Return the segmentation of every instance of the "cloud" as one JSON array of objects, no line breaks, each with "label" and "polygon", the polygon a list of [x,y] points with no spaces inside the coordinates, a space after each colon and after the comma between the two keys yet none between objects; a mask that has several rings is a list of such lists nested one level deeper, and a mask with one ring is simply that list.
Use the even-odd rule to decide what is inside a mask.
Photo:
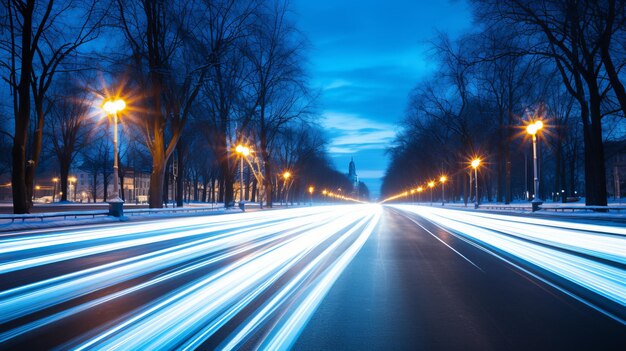
[{"label": "cloud", "polygon": [[385,149],[396,136],[396,129],[393,124],[384,123],[376,120],[361,117],[356,115],[328,111],[323,114],[324,120],[323,125],[327,130],[331,138],[329,149],[329,153],[344,154],[352,154],[359,151],[375,149],[380,150]]},{"label": "cloud", "polygon": [[321,88],[325,91],[327,91],[342,88],[351,86],[353,84],[348,81],[341,79],[335,79]]}]

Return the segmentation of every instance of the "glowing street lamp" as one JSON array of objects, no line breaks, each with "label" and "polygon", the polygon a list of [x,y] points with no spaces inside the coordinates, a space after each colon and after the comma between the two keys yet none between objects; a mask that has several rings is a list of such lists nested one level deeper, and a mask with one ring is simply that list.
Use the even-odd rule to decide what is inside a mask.
[{"label": "glowing street lamp", "polygon": [[291,174],[289,171],[285,171],[282,175],[284,179],[284,182],[283,187],[285,192],[284,196],[285,200],[285,206],[288,207],[288,190],[287,183],[291,176]]},{"label": "glowing street lamp", "polygon": [[57,184],[59,180],[59,178],[55,177],[53,179],[52,177],[53,184],[54,182],[54,187],[53,191],[52,200],[53,204],[55,202],[55,198],[57,190]]},{"label": "glowing street lamp", "polygon": [[41,186],[37,185],[35,186],[35,190],[33,194],[33,200],[37,198],[36,195],[37,195],[37,191],[41,189]]},{"label": "glowing street lamp", "polygon": [[442,206],[444,206],[445,202],[445,191],[444,184],[447,180],[447,177],[444,175],[442,175],[439,180],[441,184],[442,190]]},{"label": "glowing street lamp", "polygon": [[536,121],[528,125],[526,129],[528,134],[532,135],[533,149],[533,160],[534,182],[534,194],[532,202],[532,210],[537,211],[542,202],[539,198],[538,190],[539,190],[538,168],[537,155],[537,134],[543,127],[543,121]]},{"label": "glowing street lamp", "polygon": [[313,186],[309,186],[308,191],[310,195],[310,202],[312,206],[312,196],[314,192],[314,188]]},{"label": "glowing street lamp", "polygon": [[[70,183],[70,190],[68,195],[71,195],[73,191],[73,193],[74,203],[76,200],[76,186],[77,178],[72,176],[73,177],[69,177],[68,180]],[[73,182],[73,186],[72,184]]]},{"label": "glowing street lamp", "polygon": [[109,214],[116,217],[121,217],[123,213],[123,201],[120,197],[119,192],[118,158],[118,113],[126,107],[125,101],[121,99],[117,99],[113,100],[109,100],[105,101],[102,107],[106,114],[113,116],[113,121],[114,131],[113,135],[114,141],[113,140],[114,148],[113,172],[114,190],[114,198],[109,201]]},{"label": "glowing street lamp", "polygon": [[478,185],[477,170],[481,163],[481,162],[480,158],[476,158],[471,161],[471,166],[474,170],[475,174],[475,199],[474,208],[478,208],[479,204],[478,195]]},{"label": "glowing street lamp", "polygon": [[418,202],[421,202],[421,193],[423,192],[423,188],[424,187],[420,186],[416,189],[418,193]]},{"label": "glowing street lamp", "polygon": [[433,204],[433,189],[435,185],[435,181],[429,181],[428,184],[429,189],[430,187],[431,199],[431,207]]},{"label": "glowing street lamp", "polygon": [[243,161],[244,157],[247,157],[250,153],[250,148],[246,146],[244,146],[240,144],[236,147],[235,151],[239,154],[240,160],[240,198],[239,203],[240,201],[240,206],[243,210],[244,197],[243,190],[243,179],[244,175],[243,170]]}]

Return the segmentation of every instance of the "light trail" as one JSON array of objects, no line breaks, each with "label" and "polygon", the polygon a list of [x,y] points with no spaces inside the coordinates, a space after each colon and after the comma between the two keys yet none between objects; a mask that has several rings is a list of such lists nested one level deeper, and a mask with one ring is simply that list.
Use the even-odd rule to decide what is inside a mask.
[{"label": "light trail", "polygon": [[[351,205],[295,209],[235,215],[190,218],[117,226],[113,228],[92,228],[61,233],[48,232],[41,235],[27,235],[0,239],[1,260],[0,275],[30,269],[54,269],[57,264],[71,264],[73,260],[107,257],[115,251],[115,259],[102,264],[96,258],[90,267],[39,281],[34,281],[0,292],[0,324],[13,326],[0,332],[0,343],[8,343],[37,331],[50,324],[89,313],[91,309],[151,289],[164,288],[168,291],[111,321],[104,320],[100,327],[61,346],[79,349],[164,349],[195,348],[205,342],[220,328],[270,289],[281,291],[286,298],[272,300],[273,310],[289,310],[292,297],[310,293],[314,290],[327,291],[369,236],[380,216],[380,205]],[[306,273],[292,273],[295,266],[306,266]],[[170,286],[184,276],[186,280],[182,286]],[[306,320],[299,318],[297,324],[301,330]],[[55,312],[47,315],[41,313],[53,307]],[[149,246],[166,242],[171,246],[156,245],[151,251]],[[292,343],[294,339],[283,339],[280,343]],[[259,332],[260,321],[251,331]],[[82,297],[95,293],[87,301]],[[135,247],[144,248],[137,253]]]},{"label": "light trail", "polygon": [[[559,221],[531,220],[525,218],[480,214],[461,211],[409,205],[393,205],[397,209],[416,214],[456,234],[477,242],[486,247],[505,252],[526,262],[552,273],[619,305],[623,313],[610,316],[625,324],[626,314],[626,271],[623,266],[626,262],[626,237],[619,235],[623,228],[610,227]],[[506,223],[510,217],[513,223]]]}]

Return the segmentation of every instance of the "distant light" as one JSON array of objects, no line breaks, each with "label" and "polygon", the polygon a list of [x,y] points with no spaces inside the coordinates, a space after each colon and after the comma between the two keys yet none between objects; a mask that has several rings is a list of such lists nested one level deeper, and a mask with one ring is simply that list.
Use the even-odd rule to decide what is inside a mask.
[{"label": "distant light", "polygon": [[439,180],[440,180],[441,183],[443,183],[447,181],[447,177],[445,176],[441,176]]},{"label": "distant light", "polygon": [[482,161],[478,158],[471,161],[471,167],[475,169],[478,168],[481,162]]},{"label": "distant light", "polygon": [[430,181],[428,184],[428,186],[432,188],[433,187],[435,186],[435,182],[434,181]]}]

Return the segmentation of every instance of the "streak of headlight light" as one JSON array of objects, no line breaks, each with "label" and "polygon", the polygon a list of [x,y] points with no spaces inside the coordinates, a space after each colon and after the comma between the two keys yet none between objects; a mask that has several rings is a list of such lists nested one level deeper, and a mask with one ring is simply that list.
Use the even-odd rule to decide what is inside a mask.
[{"label": "streak of headlight light", "polygon": [[[266,212],[262,212],[266,216],[261,216],[256,213],[251,213],[251,217],[243,217],[243,214],[233,214],[225,216],[189,217],[158,221],[154,222],[119,226],[114,226],[114,229],[110,228],[104,228],[88,230],[76,230],[59,233],[21,237],[8,239],[4,239],[0,241],[0,253],[7,253],[66,244],[102,239],[109,239],[122,236],[174,229],[178,231],[192,229],[197,226],[204,227],[209,227],[217,223],[232,223],[240,226],[250,222],[265,222],[283,219],[288,219],[294,217],[294,212],[301,215],[315,214],[315,211],[301,209],[295,210],[292,212],[282,211]],[[317,208],[316,212],[321,212]],[[322,210],[329,211],[327,208]],[[180,223],[184,223],[183,227]]]},{"label": "streak of headlight light", "polygon": [[358,252],[367,240],[377,224],[380,218],[382,208],[378,205],[372,205],[378,207],[374,218],[362,232],[358,238],[337,260],[335,264],[328,268],[324,275],[322,275],[319,281],[305,296],[294,312],[290,314],[288,318],[279,322],[280,323],[261,344],[259,349],[268,350],[288,350],[292,346],[310,318],[332,286],[339,276]]},{"label": "streak of headlight light", "polygon": [[[212,258],[184,268],[174,271],[121,291],[96,299],[44,318],[32,322],[9,331],[0,334],[0,344],[20,335],[88,309],[145,288],[162,282],[204,267],[228,258],[233,257],[249,250],[266,245],[270,243],[294,234],[293,229],[280,235],[273,236],[262,241],[258,241],[246,246],[233,250]],[[298,231],[306,230],[320,225],[320,222],[315,222],[298,228]]]},{"label": "streak of headlight light", "polygon": [[292,229],[304,226],[310,223],[308,219],[297,218],[274,226],[251,231],[244,231],[244,234],[233,237],[226,236],[216,241],[210,238],[165,249],[88,269],[9,290],[0,293],[0,320],[0,324],[27,314],[115,284],[147,274],[206,254],[212,251],[242,244],[261,236],[272,235],[278,231]]},{"label": "streak of headlight light", "polygon": [[[98,254],[106,252],[164,241],[177,239],[195,235],[206,234],[242,227],[242,222],[218,226],[204,226],[192,230],[185,228],[176,229],[176,232],[152,235],[137,239],[133,239],[79,249],[20,260],[0,264],[0,274],[6,273],[22,269],[32,268],[41,265],[88,256],[94,254]],[[252,224],[259,226],[270,225],[268,221],[257,221]],[[213,239],[217,239],[229,233],[213,235]],[[319,213],[312,216],[319,217]],[[110,231],[115,233],[115,230]]]},{"label": "streak of headlight light", "polygon": [[212,318],[221,323],[219,308],[235,304],[244,298],[246,291],[252,289],[249,294],[255,296],[262,292],[254,287],[267,286],[265,282],[273,282],[294,265],[308,252],[341,229],[357,220],[359,214],[346,213],[342,218],[338,219],[336,223],[312,230],[276,248],[264,251],[261,255],[256,255],[252,260],[245,258],[238,262],[240,266],[220,275],[220,279],[207,278],[188,287],[165,299],[139,314],[101,334],[76,349],[80,350],[93,347],[100,349],[139,349],[172,348],[184,341],[195,330],[202,327],[201,320]]},{"label": "streak of headlight light", "polygon": [[461,235],[471,237],[489,246],[509,253],[592,291],[621,305],[626,306],[626,272],[621,269],[585,258],[530,243],[491,231],[438,216],[433,216],[431,212],[424,211],[419,214],[430,220],[456,232]]},{"label": "streak of headlight light", "polygon": [[[239,344],[243,341],[258,327],[262,324],[264,320],[280,307],[289,297],[294,294],[306,278],[308,278],[320,265],[325,260],[344,242],[366,223],[372,221],[373,216],[369,216],[361,221],[338,239],[311,262],[295,277],[277,293],[273,297],[271,300],[264,304],[263,308],[258,311],[253,316],[246,324],[239,327],[235,335],[229,338],[217,348],[223,350],[233,350],[239,348]],[[186,344],[182,349],[187,350],[199,347],[206,338],[201,335]]]},{"label": "streak of headlight light", "polygon": [[[402,210],[418,214],[427,213],[431,216],[435,216],[505,233],[537,242],[598,257],[604,259],[624,264],[626,263],[626,238],[616,235],[605,234],[599,233],[600,227],[592,232],[584,232],[577,230],[557,228],[553,225],[547,227],[536,224],[528,224],[520,222],[509,223],[504,216],[500,216],[496,219],[488,219],[483,216],[477,216],[460,211],[423,208],[417,208],[413,206],[393,206]],[[592,227],[586,224],[587,228]]]},{"label": "streak of headlight light", "polygon": [[[588,231],[609,233],[615,235],[626,235],[626,229],[622,226],[611,226],[595,224],[571,222],[555,219],[546,220],[546,219],[500,215],[480,212],[472,213],[472,214],[479,217],[494,219],[498,219],[506,221],[540,225],[543,226],[554,226],[564,228],[584,231]],[[602,219],[600,216],[598,219]]]}]

